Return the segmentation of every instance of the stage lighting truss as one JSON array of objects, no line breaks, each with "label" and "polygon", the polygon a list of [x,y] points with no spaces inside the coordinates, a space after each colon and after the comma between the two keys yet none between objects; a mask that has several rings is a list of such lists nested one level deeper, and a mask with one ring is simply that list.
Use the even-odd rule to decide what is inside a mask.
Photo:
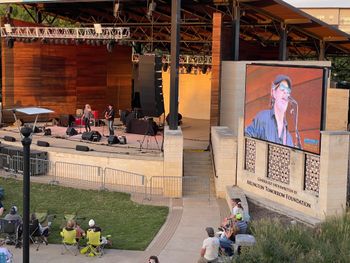
[{"label": "stage lighting truss", "polygon": [[[179,55],[179,64],[182,65],[186,65],[201,66],[205,65],[210,66],[212,63],[212,58],[211,56],[191,55]],[[171,60],[170,62],[171,56],[168,54],[162,56],[162,64],[166,64],[171,65]],[[132,62],[134,63],[138,63],[139,61],[139,57],[140,55],[136,53],[135,53],[133,54],[132,55]]]},{"label": "stage lighting truss", "polygon": [[9,38],[13,38],[42,39],[63,39],[88,40],[112,40],[116,41],[125,39],[130,38],[130,29],[127,27],[101,27],[102,32],[100,33],[96,32],[95,27],[91,28],[70,28],[48,27],[10,27],[5,25],[5,26],[0,28],[1,37]]}]

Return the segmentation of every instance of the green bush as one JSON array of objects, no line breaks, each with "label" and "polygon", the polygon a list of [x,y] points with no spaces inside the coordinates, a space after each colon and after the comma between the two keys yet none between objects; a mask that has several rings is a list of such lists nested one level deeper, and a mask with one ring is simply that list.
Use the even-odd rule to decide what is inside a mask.
[{"label": "green bush", "polygon": [[257,242],[255,246],[242,248],[240,256],[234,258],[232,262],[243,262],[247,263],[251,262],[268,263],[321,263],[336,262],[343,263],[350,262],[350,214],[348,213],[343,216],[338,218],[334,217],[328,219],[316,228],[310,228],[300,224],[287,226],[276,220],[264,220],[253,222],[251,227],[252,233],[255,237]]}]

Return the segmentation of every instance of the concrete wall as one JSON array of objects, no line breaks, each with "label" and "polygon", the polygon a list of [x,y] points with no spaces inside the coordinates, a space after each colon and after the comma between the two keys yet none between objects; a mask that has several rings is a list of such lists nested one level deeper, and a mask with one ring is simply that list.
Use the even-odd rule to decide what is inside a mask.
[{"label": "concrete wall", "polygon": [[211,127],[211,132],[212,152],[214,160],[215,166],[215,182],[216,196],[222,198],[226,198],[226,186],[231,185],[236,185],[236,166],[237,144],[237,138],[233,135],[232,131],[227,127]]},{"label": "concrete wall", "polygon": [[[210,118],[211,74],[211,72],[207,72],[206,74],[202,74],[199,69],[198,74],[179,74],[179,112],[185,117],[197,119],[204,119],[209,120]],[[162,72],[163,82],[163,90],[165,110],[167,115],[169,111],[170,83],[170,71]]]},{"label": "concrete wall", "polygon": [[[252,63],[258,63],[253,61],[240,61],[236,62],[232,61],[223,61],[222,64],[221,87],[221,105],[220,126],[228,126],[232,130],[234,135],[237,136],[238,134],[238,122],[239,118],[244,116],[245,80],[246,65]],[[326,61],[263,61],[259,61],[260,64],[291,65],[325,66],[330,67],[332,62]]]},{"label": "concrete wall", "polygon": [[[295,211],[294,214],[297,218],[311,222],[315,219],[324,220],[327,216],[338,215],[342,214],[346,205],[347,171],[348,167],[349,145],[349,132],[323,132],[321,137],[322,139],[322,147],[320,159],[319,192],[306,190],[304,185],[305,171],[305,164],[306,153],[296,150],[285,148],[290,152],[289,177],[289,183],[284,183],[271,179],[267,177],[268,157],[268,150],[269,144],[266,142],[249,138],[250,140],[254,140],[256,144],[255,172],[246,171],[244,166],[245,160],[245,138],[243,135],[243,121],[241,124],[242,130],[239,134],[238,141],[237,180],[237,185],[245,191],[248,196],[251,194],[255,198],[264,198],[284,206],[291,211]],[[283,148],[283,146],[275,146]]]}]

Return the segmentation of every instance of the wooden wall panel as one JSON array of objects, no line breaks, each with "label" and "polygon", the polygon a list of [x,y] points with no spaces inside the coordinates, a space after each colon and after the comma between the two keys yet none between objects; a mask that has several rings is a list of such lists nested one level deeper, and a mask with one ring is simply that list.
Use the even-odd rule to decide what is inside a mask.
[{"label": "wooden wall panel", "polygon": [[[36,106],[48,107],[56,112],[50,117],[58,117],[63,114],[75,114],[76,108],[82,108],[87,102],[91,105],[93,110],[98,110],[101,118],[106,105],[110,103],[114,105],[116,110],[130,108],[131,100],[131,74],[132,70],[131,53],[131,47],[121,46],[116,46],[112,53],[108,53],[105,46],[69,45],[30,43],[15,42],[14,48],[10,49],[2,41],[2,64],[3,108],[6,109],[15,107]],[[4,121],[13,122],[13,116],[8,112],[4,111]]]},{"label": "wooden wall panel", "polygon": [[220,117],[220,89],[221,55],[221,39],[222,17],[222,13],[213,13],[213,22],[212,45],[212,71],[211,94],[210,117],[210,126],[215,126],[219,125]]}]

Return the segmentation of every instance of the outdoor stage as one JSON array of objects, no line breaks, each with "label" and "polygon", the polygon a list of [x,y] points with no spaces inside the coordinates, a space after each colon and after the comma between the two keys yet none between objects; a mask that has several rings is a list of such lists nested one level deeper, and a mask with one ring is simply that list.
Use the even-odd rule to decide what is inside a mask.
[{"label": "outdoor stage", "polygon": [[[115,128],[114,132],[115,136],[125,136],[127,141],[126,145],[120,144],[108,144],[108,138],[109,132],[107,126],[98,126],[100,127],[91,126],[92,131],[97,131],[102,135],[101,140],[97,142],[94,142],[82,139],[82,135],[86,128],[79,126],[72,126],[79,133],[76,135],[70,136],[66,134],[67,127],[64,127],[42,123],[38,123],[37,127],[45,127],[51,130],[51,135],[47,136],[42,132],[33,134],[31,148],[37,148],[44,151],[48,151],[51,147],[56,150],[62,149],[64,151],[70,149],[75,151],[76,145],[83,145],[89,147],[90,151],[108,153],[115,153],[136,155],[151,154],[155,154],[159,156],[162,150],[163,138],[163,133],[160,131],[154,136],[135,134],[125,132],[125,127],[117,122],[114,128]],[[0,129],[0,138],[7,136],[11,136],[16,138],[16,142],[3,142],[6,144],[18,144],[21,146],[18,127],[14,126],[10,126]],[[50,147],[41,147],[36,145],[38,141],[45,141],[49,143]]]}]

